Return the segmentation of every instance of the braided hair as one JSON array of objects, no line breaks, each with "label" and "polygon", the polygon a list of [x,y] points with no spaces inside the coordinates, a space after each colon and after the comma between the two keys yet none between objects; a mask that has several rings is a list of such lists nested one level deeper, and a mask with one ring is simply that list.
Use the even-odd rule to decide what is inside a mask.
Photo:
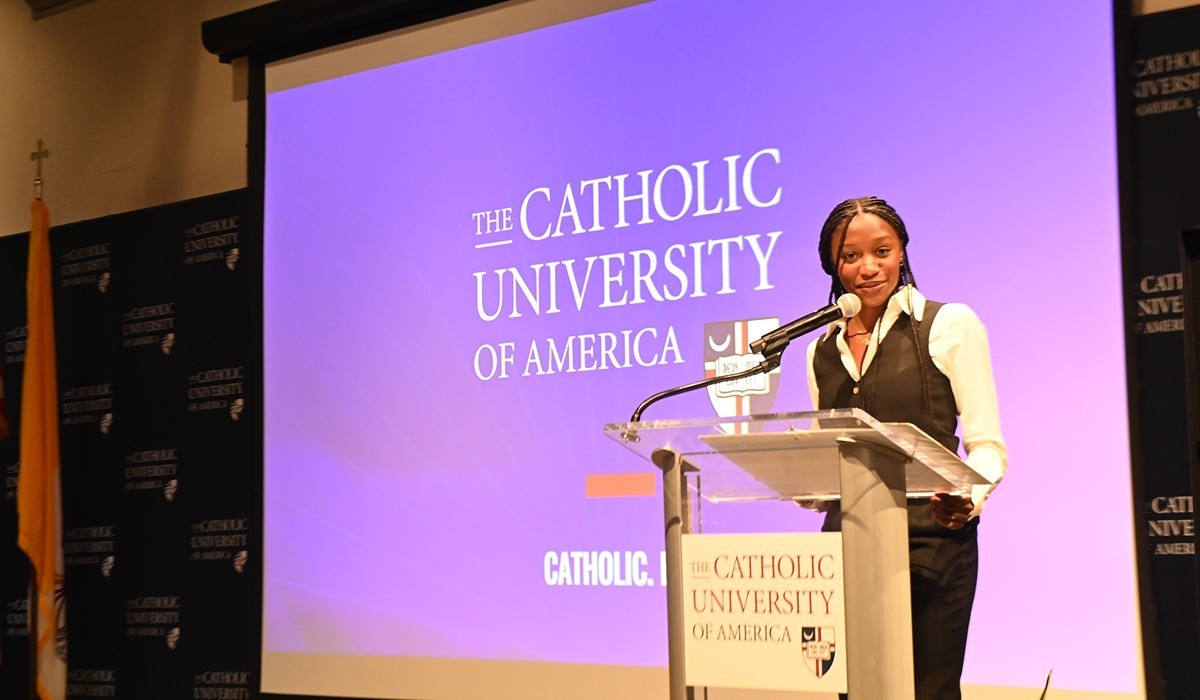
[{"label": "braided hair", "polygon": [[[901,246],[900,279],[896,289],[908,284],[913,288],[917,287],[907,252],[909,237],[905,224],[894,208],[881,198],[868,196],[845,200],[837,205],[828,216],[821,231],[818,247],[822,268],[831,277],[830,304],[847,291],[842,284],[839,272],[845,238],[851,221],[859,214],[873,214],[889,224],[898,236]],[[919,340],[920,322],[914,315],[910,315],[910,326],[922,378],[923,396],[923,406],[928,414],[932,415],[930,388],[929,358],[926,357]],[[833,244],[836,234],[837,240],[836,249]]]},{"label": "braided hair", "polygon": [[[832,279],[829,301],[832,305],[838,297],[846,292],[839,275],[839,264],[847,231],[852,219],[860,213],[872,214],[879,217],[891,226],[899,238],[901,244],[902,256],[900,271],[900,285],[908,285],[917,286],[910,267],[906,249],[909,238],[904,222],[894,209],[883,199],[871,196],[845,200],[836,206],[826,220],[821,232],[818,247],[822,268]],[[837,233],[837,245],[835,249],[832,244]]]}]

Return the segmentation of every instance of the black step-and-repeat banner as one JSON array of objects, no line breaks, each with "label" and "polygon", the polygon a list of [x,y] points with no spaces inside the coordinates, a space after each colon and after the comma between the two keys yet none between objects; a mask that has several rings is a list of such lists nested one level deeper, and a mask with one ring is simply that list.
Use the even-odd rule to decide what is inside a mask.
[{"label": "black step-and-repeat banner", "polygon": [[10,438],[0,440],[0,464],[4,477],[4,500],[0,502],[0,604],[3,608],[3,623],[0,627],[0,698],[27,698],[29,685],[29,649],[28,618],[29,568],[25,557],[16,545],[16,527],[15,495],[19,459],[17,441],[26,331],[25,288],[29,235],[0,236],[0,331],[3,335],[4,345],[0,360],[0,370],[3,374],[5,403],[10,425]]},{"label": "black step-and-repeat banner", "polygon": [[1129,332],[1135,490],[1140,488],[1140,562],[1147,649],[1157,650],[1147,662],[1149,697],[1194,698],[1200,685],[1192,487],[1190,477],[1184,373],[1183,298],[1179,231],[1200,224],[1200,7],[1133,18],[1128,74],[1117,79],[1133,96],[1118,96],[1128,127],[1122,131],[1123,207],[1127,213],[1124,244],[1128,294],[1134,313]]},{"label": "black step-and-repeat banner", "polygon": [[[261,237],[242,229],[247,193],[238,191],[52,229],[63,489],[63,524],[69,642],[68,698],[257,698],[261,592]],[[13,542],[17,438],[0,442],[5,481],[2,581],[6,619],[0,669],[0,697],[24,698],[28,682],[28,640],[21,626],[26,614],[25,570]],[[25,331],[24,294],[26,235],[0,238],[0,321],[5,337],[4,367],[11,413],[18,414]]]}]

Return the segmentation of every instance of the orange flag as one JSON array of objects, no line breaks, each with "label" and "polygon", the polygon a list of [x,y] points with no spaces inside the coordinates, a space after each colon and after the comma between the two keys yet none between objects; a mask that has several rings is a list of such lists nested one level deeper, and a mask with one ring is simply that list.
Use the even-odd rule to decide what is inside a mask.
[{"label": "orange flag", "polygon": [[31,613],[36,605],[37,630],[32,630],[36,640],[37,690],[40,700],[64,700],[66,684],[66,609],[63,585],[63,557],[61,533],[61,495],[55,343],[49,238],[49,212],[42,201],[34,199],[32,209],[27,286],[28,332],[21,407],[20,444],[20,465],[17,484],[18,544],[29,558],[35,573],[36,601],[31,601]]}]

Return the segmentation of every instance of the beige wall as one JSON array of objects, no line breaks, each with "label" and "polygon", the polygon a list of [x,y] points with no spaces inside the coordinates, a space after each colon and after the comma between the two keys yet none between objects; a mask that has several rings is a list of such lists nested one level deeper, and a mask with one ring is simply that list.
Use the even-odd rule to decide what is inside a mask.
[{"label": "beige wall", "polygon": [[26,4],[15,0],[0,0],[0,236],[29,230],[29,202],[35,167],[28,157],[41,137],[52,155],[44,164],[45,195],[54,223],[68,223],[224,191],[245,186],[246,102],[234,100],[232,69],[202,48],[200,22],[261,4],[265,0],[98,0],[35,22]]}]

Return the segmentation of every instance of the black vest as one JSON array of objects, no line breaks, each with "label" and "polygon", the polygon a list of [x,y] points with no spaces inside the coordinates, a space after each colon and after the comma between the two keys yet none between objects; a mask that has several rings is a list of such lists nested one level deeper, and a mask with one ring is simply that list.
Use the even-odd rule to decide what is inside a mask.
[{"label": "black vest", "polygon": [[927,366],[930,394],[929,411],[923,404],[922,372],[914,343],[911,320],[908,314],[901,314],[876,350],[876,354],[860,382],[855,382],[843,365],[836,341],[840,328],[818,343],[814,354],[813,369],[819,391],[819,410],[838,408],[861,408],[882,422],[911,422],[956,454],[959,442],[955,432],[957,425],[957,409],[949,379],[932,363],[929,353],[929,331],[942,303],[927,301],[923,320],[919,324],[918,341]]}]

